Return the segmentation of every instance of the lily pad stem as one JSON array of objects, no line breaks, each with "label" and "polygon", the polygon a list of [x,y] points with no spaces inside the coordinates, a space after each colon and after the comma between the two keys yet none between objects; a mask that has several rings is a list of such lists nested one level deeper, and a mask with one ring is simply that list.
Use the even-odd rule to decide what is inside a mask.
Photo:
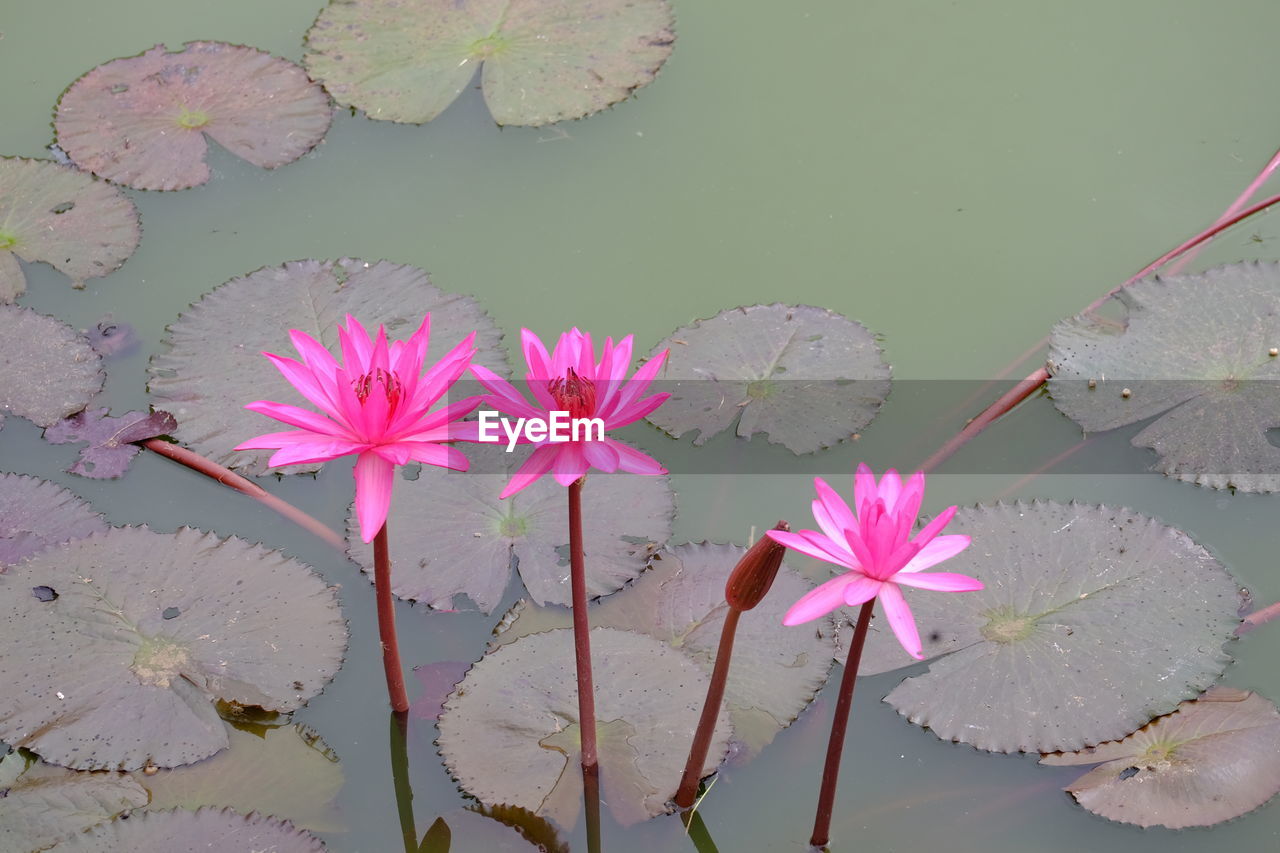
[{"label": "lily pad stem", "polygon": [[398,647],[398,640],[395,627],[394,598],[392,593],[391,568],[387,539],[387,527],[385,522],[374,538],[374,569],[378,627],[382,647],[384,668],[391,707],[397,713],[407,712],[410,705],[407,695]]},{"label": "lily pad stem", "polygon": [[824,847],[828,842],[838,777],[846,732],[860,659],[873,610],[874,598],[862,605],[856,625],[841,683],[829,741],[813,831],[810,842],[813,847]]},{"label": "lily pad stem", "polygon": [[593,676],[592,672],[582,527],[581,493],[585,482],[585,476],[568,486],[568,520],[570,545],[571,597],[578,693],[579,721],[581,733],[581,760],[584,774],[589,770],[594,771],[598,765]]}]

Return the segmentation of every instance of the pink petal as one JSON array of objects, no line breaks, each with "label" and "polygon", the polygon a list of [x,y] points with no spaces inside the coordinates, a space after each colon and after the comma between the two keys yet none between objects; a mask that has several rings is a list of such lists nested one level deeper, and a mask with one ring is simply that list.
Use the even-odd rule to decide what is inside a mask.
[{"label": "pink petal", "polygon": [[653,476],[666,474],[667,470],[653,457],[614,439],[606,437],[605,441],[619,456],[618,469],[625,472]]},{"label": "pink petal", "polygon": [[302,361],[310,370],[331,376],[338,370],[339,366],[337,361],[329,350],[309,335],[299,330],[294,329],[289,331],[290,338],[295,348],[302,357]]},{"label": "pink petal", "polygon": [[413,460],[426,464],[458,471],[466,471],[469,467],[469,461],[463,452],[452,446],[429,442],[406,442],[403,444],[409,448]]},{"label": "pink petal", "polygon": [[853,555],[862,571],[870,574],[875,564],[875,558],[855,527],[844,530],[842,539],[846,544],[849,552]]},{"label": "pink petal", "polygon": [[962,574],[945,572],[907,573],[900,572],[893,579],[894,583],[921,589],[948,592],[958,592],[977,591],[985,588],[982,582],[974,578]]},{"label": "pink petal", "polygon": [[886,510],[892,514],[902,492],[902,483],[900,475],[896,470],[891,468],[882,476],[878,485],[878,497],[885,502]]},{"label": "pink petal", "polygon": [[600,414],[605,418],[610,429],[627,425],[644,417],[659,407],[668,400],[671,394],[663,392],[639,401],[620,406],[610,415]]},{"label": "pink petal", "polygon": [[550,470],[563,445],[552,445],[548,444],[537,448],[514,475],[511,480],[499,495],[500,499],[504,499],[524,489]]},{"label": "pink petal", "polygon": [[[236,446],[232,450],[272,449],[311,444],[317,447],[329,447],[339,440],[329,435],[318,434],[307,430],[291,430],[286,431],[263,434],[250,439]],[[349,442],[354,446],[363,447],[362,443]]]},{"label": "pink petal", "polygon": [[879,496],[877,483],[873,471],[864,463],[860,463],[856,471],[854,481],[855,508],[859,516],[866,511],[865,507],[874,504]]},{"label": "pink petal", "polygon": [[585,458],[579,445],[570,443],[558,445],[561,449],[554,462],[552,469],[553,476],[560,485],[567,487],[587,473],[590,467]]},{"label": "pink petal", "polygon": [[535,377],[544,381],[552,379],[561,374],[554,374],[552,370],[551,359],[540,339],[530,330],[526,328],[521,328],[521,343],[524,356],[530,372]]},{"label": "pink petal", "polygon": [[627,383],[616,397],[615,411],[623,411],[636,402],[645,392],[664,364],[670,350],[664,350],[641,366]]},{"label": "pink petal", "polygon": [[417,380],[408,407],[410,412],[424,410],[439,400],[467,369],[475,352],[473,344],[475,336],[474,331],[453,348]]},{"label": "pink petal", "polygon": [[352,315],[346,315],[347,327],[339,326],[338,333],[343,366],[355,378],[370,372],[373,349],[366,331]]},{"label": "pink petal", "polygon": [[324,380],[307,366],[294,360],[269,353],[263,353],[273,364],[290,384],[311,403],[338,419],[343,419],[344,415],[337,397],[333,392],[332,381]]},{"label": "pink petal", "polygon": [[957,510],[957,506],[952,506],[941,512],[918,534],[914,537],[914,541],[923,546],[929,544],[953,518]]},{"label": "pink petal", "polygon": [[365,450],[367,444],[336,440],[327,442],[311,441],[298,443],[292,446],[285,446],[272,455],[268,463],[272,467],[281,467],[289,465],[320,463]]},{"label": "pink petal", "polygon": [[844,591],[844,604],[848,606],[859,606],[876,597],[887,584],[878,580],[857,574]]},{"label": "pink petal", "polygon": [[[848,572],[824,583],[802,596],[786,613],[783,618],[783,626],[794,626],[814,620],[844,606],[844,590],[857,576]],[[771,537],[777,531],[769,531]]]},{"label": "pink petal", "polygon": [[473,374],[484,388],[491,392],[491,396],[483,398],[482,405],[518,418],[542,417],[546,411],[531,406],[515,387],[501,377],[481,365],[471,364],[470,368]]},{"label": "pink petal", "polygon": [[337,422],[312,411],[288,404],[266,401],[255,401],[246,405],[246,409],[272,418],[292,426],[320,434],[348,438],[352,437],[347,429]]},{"label": "pink petal", "polygon": [[890,626],[898,640],[908,654],[919,660],[923,659],[921,644],[913,616],[900,590],[894,583],[885,583],[879,594],[879,599],[883,607]]},{"label": "pink petal", "polygon": [[966,535],[947,535],[937,537],[930,542],[905,566],[901,569],[899,573],[912,573],[919,572],[943,561],[955,556],[969,546],[971,539]]},{"label": "pink petal", "polygon": [[858,568],[857,564],[840,554],[833,542],[815,531],[807,531],[791,532],[771,530],[766,534],[778,543],[811,557],[847,568]]},{"label": "pink petal", "polygon": [[593,468],[609,473],[616,472],[620,463],[620,457],[617,451],[604,442],[584,441],[579,443],[585,461]]},{"label": "pink petal", "polygon": [[389,508],[394,480],[394,465],[373,453],[365,452],[358,457],[353,473],[356,483],[355,506],[362,539],[365,543],[371,542],[385,523]]},{"label": "pink petal", "polygon": [[841,497],[820,477],[815,477],[814,484],[818,497],[812,504],[814,517],[825,534],[834,540],[843,540],[843,530],[857,527],[857,520]]}]

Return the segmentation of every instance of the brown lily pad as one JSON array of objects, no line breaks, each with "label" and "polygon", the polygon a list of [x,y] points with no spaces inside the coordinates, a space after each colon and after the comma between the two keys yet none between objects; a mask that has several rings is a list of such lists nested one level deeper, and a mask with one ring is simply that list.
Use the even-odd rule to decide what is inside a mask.
[{"label": "brown lily pad", "polygon": [[60,420],[85,408],[93,396],[101,390],[105,376],[100,366],[101,358],[84,339],[70,327],[53,318],[19,306],[0,304],[0,426],[5,415],[11,413],[25,418],[42,427],[48,427]]},{"label": "brown lily pad", "polygon": [[168,412],[129,412],[119,417],[109,417],[106,407],[80,412],[49,427],[44,434],[45,440],[52,444],[87,442],[75,463],[69,468],[68,472],[95,479],[115,478],[124,474],[133,458],[140,452],[141,447],[136,443],[172,432],[178,424]]},{"label": "brown lily pad", "polygon": [[91,506],[68,490],[42,479],[18,474],[0,473],[0,572],[27,557],[53,545],[85,537],[107,529],[107,524]]}]

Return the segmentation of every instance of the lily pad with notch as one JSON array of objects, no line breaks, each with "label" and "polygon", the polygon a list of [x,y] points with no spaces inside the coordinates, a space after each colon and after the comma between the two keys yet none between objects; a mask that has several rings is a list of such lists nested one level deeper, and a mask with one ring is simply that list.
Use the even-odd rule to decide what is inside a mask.
[{"label": "lily pad with notch", "polygon": [[68,472],[95,479],[107,479],[122,476],[141,449],[138,442],[170,433],[176,429],[176,420],[167,412],[129,412],[119,417],[110,417],[107,407],[80,412],[53,425],[43,432],[45,440],[52,444],[87,442],[75,463],[69,468]]},{"label": "lily pad with notch", "polygon": [[49,427],[61,419],[84,409],[103,386],[105,375],[100,366],[101,359],[84,338],[60,321],[20,306],[0,304],[0,426],[9,413],[23,417],[41,427]]},{"label": "lily pad with notch", "polygon": [[26,290],[26,279],[18,260],[47,263],[69,277],[74,288],[83,288],[85,280],[104,276],[119,268],[132,254],[140,241],[141,231],[138,210],[121,191],[74,168],[49,161],[16,157],[0,157],[0,303],[11,302]]},{"label": "lily pad with notch", "polygon": [[[796,718],[826,682],[835,654],[835,629],[829,616],[799,630],[781,625],[786,609],[813,586],[785,564],[759,606],[740,617],[724,699],[733,727],[737,754],[749,756],[757,753]],[[710,678],[727,609],[724,584],[746,549],[735,545],[695,543],[673,546],[655,555],[648,570],[624,589],[591,608],[591,625],[637,631],[649,635],[690,656]],[[571,615],[567,610],[544,608],[523,601],[499,626],[492,646],[509,643],[529,634],[570,625]]]},{"label": "lily pad with notch", "polygon": [[1219,267],[1200,274],[1149,278],[1120,291],[1114,299],[1128,311],[1123,325],[1082,315],[1058,324],[1051,337],[1050,360],[1054,371],[1048,387],[1057,407],[1087,432],[1107,430],[1154,419],[1131,439],[1134,446],[1151,448],[1159,455],[1155,468],[1170,477],[1205,486],[1256,492],[1280,492],[1280,449],[1267,436],[1280,427],[1280,264],[1255,262]]},{"label": "lily pad with notch", "polygon": [[[166,768],[198,761],[228,746],[227,728],[214,707],[216,699],[281,712],[293,711],[319,692],[340,666],[348,636],[335,592],[306,566],[264,547],[187,528],[164,535],[142,528],[117,528],[43,551],[0,574],[0,681],[7,686],[0,698],[0,740],[32,750],[48,761],[77,769],[138,769],[149,763]],[[43,601],[31,592],[41,585],[57,593]],[[178,608],[180,616],[165,619],[167,609]]]},{"label": "lily pad with notch", "polygon": [[[524,837],[518,830],[475,808],[456,808],[439,817],[424,834],[419,849],[419,853],[530,853],[552,849],[532,843]],[[569,853],[566,847],[561,853]]]},{"label": "lily pad with notch", "polygon": [[1181,531],[1127,509],[1074,503],[1022,502],[960,509],[947,531],[971,535],[973,545],[947,562],[947,569],[983,580],[986,589],[957,595],[904,588],[930,662],[927,673],[906,679],[884,699],[903,715],[943,738],[995,752],[1048,752],[1077,749],[1122,737],[1214,684],[1232,658],[1223,650],[1239,623],[1239,586],[1216,558]]},{"label": "lily pad with notch", "polygon": [[51,848],[51,853],[135,853],[139,851],[164,851],[168,853],[244,853],[248,851],[269,851],[273,853],[323,853],[326,848],[318,839],[284,821],[258,814],[243,815],[233,811],[206,808],[198,811],[148,811],[98,826],[85,833],[73,837]]},{"label": "lily pad with notch", "polygon": [[[149,387],[157,407],[172,412],[179,422],[174,437],[203,455],[247,475],[265,474],[272,451],[231,449],[248,438],[273,429],[271,420],[242,408],[249,402],[265,399],[313,408],[260,352],[267,351],[296,358],[288,333],[292,329],[303,330],[338,355],[337,326],[349,312],[371,329],[384,324],[390,339],[406,338],[416,330],[427,312],[432,318],[428,363],[436,361],[472,331],[477,331],[477,359],[501,372],[507,368],[501,334],[487,313],[471,297],[443,292],[431,284],[425,271],[410,266],[345,258],[334,261],[305,260],[265,267],[216,287],[167,328],[166,350],[151,358]],[[320,465],[298,465],[277,469],[284,473],[315,472]]]},{"label": "lily pad with notch", "polygon": [[651,81],[671,53],[675,37],[672,14],[667,0],[480,0],[463,4],[447,0],[430,0],[409,4],[389,0],[347,0],[329,3],[306,35],[305,66],[341,105],[355,107],[374,119],[420,124],[432,120],[454,101],[482,66],[482,89],[491,114],[499,125],[539,126],[567,119],[578,119],[623,100]]},{"label": "lily pad with notch", "polygon": [[[447,703],[439,722],[439,746],[447,767],[463,788],[483,803],[521,806],[564,827],[574,826],[583,802],[573,636],[571,630],[554,630],[527,636],[489,652],[475,665]],[[594,660],[601,800],[624,827],[664,813],[679,780],[707,688],[708,677],[691,659],[654,638],[635,632],[596,627],[590,634]],[[726,751],[730,724],[722,708],[704,772],[711,773]]]},{"label": "lily pad with notch", "polygon": [[274,168],[294,161],[318,144],[328,130],[332,112],[329,99],[299,66],[255,48],[219,42],[194,42],[172,52],[160,44],[137,56],[112,60],[89,71],[62,93],[54,121],[58,144],[77,166],[111,181],[144,190],[179,190],[205,183],[211,175],[205,160],[208,136],[233,154],[262,168]]},{"label": "lily pad with notch", "polygon": [[1197,699],[1183,703],[1174,711],[1120,741],[1105,743],[1076,753],[1045,755],[1040,763],[1057,766],[1099,764],[1066,788],[1087,810],[1114,821],[1175,829],[1216,824],[1250,812],[1280,793],[1280,714],[1273,703],[1255,693],[1216,686]]},{"label": "lily pad with notch", "polygon": [[[569,604],[570,596],[566,489],[547,476],[503,501],[497,496],[529,452],[528,446],[507,454],[501,445],[471,444],[463,446],[472,466],[466,474],[425,465],[415,481],[398,481],[387,524],[395,543],[392,552],[394,593],[403,599],[424,602],[436,609],[454,609],[454,596],[465,595],[486,614],[498,604],[515,567],[531,597],[539,603]],[[590,473],[583,491],[583,524],[589,596],[611,594],[642,571],[650,558],[670,537],[676,502],[668,477],[646,475]],[[354,514],[348,520],[348,553],[367,572],[373,572],[372,546],[361,542]]]},{"label": "lily pad with notch", "polygon": [[696,429],[696,446],[736,424],[736,434],[743,439],[763,432],[771,443],[781,444],[797,454],[816,452],[847,439],[871,423],[890,390],[890,370],[873,335],[864,326],[835,312],[813,306],[773,304],[734,308],[679,329],[653,350],[671,352],[659,378],[672,396],[647,419],[675,438]]},{"label": "lily pad with notch", "polygon": [[100,515],[87,503],[68,490],[42,479],[24,475],[0,473],[0,571],[50,546],[91,535],[106,530],[108,526]]}]

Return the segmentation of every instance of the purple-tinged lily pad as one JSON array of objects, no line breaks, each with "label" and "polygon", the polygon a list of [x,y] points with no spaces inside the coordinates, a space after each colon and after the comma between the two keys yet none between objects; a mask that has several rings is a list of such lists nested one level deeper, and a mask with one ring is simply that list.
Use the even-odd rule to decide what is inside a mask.
[{"label": "purple-tinged lily pad", "polygon": [[[258,545],[185,528],[168,535],[142,528],[117,528],[41,552],[0,575],[0,708],[0,740],[30,749],[49,761],[78,769],[137,769],[149,763],[166,768],[200,760],[228,746],[227,727],[214,708],[215,699],[276,711],[293,711],[319,692],[339,668],[348,637],[335,592],[305,565]],[[39,585],[52,589],[57,596],[44,602],[30,592]]]},{"label": "purple-tinged lily pad", "polygon": [[50,546],[85,537],[106,530],[108,526],[91,506],[68,490],[47,481],[24,475],[0,473],[0,571]]},{"label": "purple-tinged lily pad", "polygon": [[181,811],[147,811],[97,826],[85,833],[73,837],[51,848],[51,853],[137,853],[141,851],[163,851],[167,853],[245,853],[249,851],[268,853],[323,853],[326,848],[317,838],[285,821],[257,814],[243,815],[233,811],[207,808],[195,812]]},{"label": "purple-tinged lily pad", "polygon": [[[995,752],[1073,750],[1122,737],[1214,684],[1232,658],[1223,649],[1239,624],[1239,586],[1218,560],[1181,531],[1127,509],[1071,503],[1019,503],[961,509],[947,530],[972,536],[971,546],[947,562],[947,569],[983,580],[986,589],[957,595],[904,588],[930,662],[928,672],[905,680],[884,699],[905,716],[943,738]],[[867,644],[892,642],[883,630]]]},{"label": "purple-tinged lily pad", "polygon": [[24,853],[41,850],[127,811],[144,806],[148,803],[148,792],[126,774],[108,772],[90,773],[74,771],[29,759],[22,753],[14,751],[0,759],[0,853]]},{"label": "purple-tinged lily pad", "polygon": [[[154,407],[171,411],[179,421],[175,438],[205,456],[247,475],[265,474],[272,451],[231,449],[249,438],[275,429],[275,422],[242,408],[251,401],[266,399],[313,408],[261,353],[265,351],[294,356],[288,330],[301,329],[338,354],[337,326],[349,312],[370,328],[385,324],[389,338],[408,338],[429,311],[432,317],[428,362],[436,361],[472,331],[476,331],[477,360],[502,373],[507,366],[501,335],[489,315],[470,297],[443,292],[431,284],[425,271],[384,261],[372,263],[346,258],[335,261],[304,260],[263,268],[214,288],[170,326],[164,342],[169,350],[153,356],[149,369]],[[320,465],[301,465],[278,469],[285,473],[315,472]]]},{"label": "purple-tinged lily pad", "polygon": [[0,303],[13,301],[26,290],[26,280],[18,260],[45,262],[67,275],[75,288],[83,288],[86,279],[104,276],[119,268],[137,247],[141,234],[138,211],[121,191],[78,170],[49,161],[0,156]]},{"label": "purple-tinged lily pad", "polygon": [[816,452],[850,438],[873,420],[890,389],[890,370],[873,335],[862,325],[830,310],[810,306],[776,304],[734,308],[679,329],[655,347],[654,353],[669,349],[669,357],[659,377],[672,396],[647,419],[676,438],[693,429],[699,432],[693,443],[698,446],[737,423],[736,434],[743,439],[763,432],[771,443],[781,444],[797,454]]},{"label": "purple-tinged lily pad", "polygon": [[115,478],[124,474],[133,458],[142,449],[135,443],[175,431],[177,423],[168,412],[129,412],[119,417],[109,417],[107,408],[82,411],[53,425],[44,431],[44,439],[52,444],[87,442],[88,446],[81,450],[78,460],[69,468],[68,472],[95,479]]},{"label": "purple-tinged lily pad", "polygon": [[329,127],[332,111],[327,97],[299,66],[254,48],[218,42],[191,42],[171,53],[161,44],[137,56],[113,60],[91,70],[68,88],[59,101],[55,121],[58,144],[79,167],[112,181],[139,189],[176,191],[205,183],[209,178],[206,135],[237,156],[266,169],[293,162],[319,143]]},{"label": "purple-tinged lily pad", "polygon": [[[465,594],[481,611],[489,613],[500,601],[514,565],[530,595],[538,603],[568,604],[570,600],[567,492],[548,476],[503,501],[497,496],[530,451],[527,446],[507,455],[502,445],[470,444],[461,447],[472,462],[467,474],[425,466],[415,481],[397,480],[388,523],[392,538],[393,592],[402,599],[424,602],[436,609],[454,609],[456,595]],[[589,474],[583,493],[583,523],[588,595],[601,596],[614,592],[642,572],[649,559],[670,537],[676,502],[668,477],[596,473]],[[372,545],[361,542],[353,511],[348,520],[348,554],[370,574],[373,568]]]},{"label": "purple-tinged lily pad", "polygon": [[[440,719],[438,744],[447,767],[463,788],[484,803],[516,805],[572,828],[583,804],[579,730],[572,630],[553,630],[525,637],[489,652],[471,670],[448,702]],[[682,771],[707,687],[707,675],[685,655],[651,637],[631,631],[595,627],[592,632],[602,802],[624,827],[666,812]],[[731,724],[722,708],[704,772],[711,773],[725,754]]]},{"label": "purple-tinged lily pad", "polygon": [[105,358],[121,357],[133,354],[141,347],[141,340],[132,324],[125,322],[116,322],[109,313],[91,328],[82,331],[93,348]]},{"label": "purple-tinged lily pad", "polygon": [[11,413],[27,419],[42,427],[48,427],[65,417],[84,409],[95,394],[101,390],[105,377],[100,365],[100,356],[70,327],[57,320],[24,307],[0,304],[0,426],[5,415]]},{"label": "purple-tinged lily pad", "polygon": [[472,664],[459,661],[444,661],[415,666],[413,672],[423,689],[421,694],[411,703],[410,714],[417,719],[436,720],[442,712],[445,701],[470,668]]},{"label": "purple-tinged lily pad", "polygon": [[1154,277],[1121,290],[1115,299],[1128,310],[1125,325],[1081,316],[1059,323],[1051,338],[1050,362],[1054,371],[1049,387],[1056,406],[1089,433],[1155,419],[1132,439],[1134,446],[1151,448],[1160,456],[1155,468],[1170,477],[1200,485],[1254,492],[1280,492],[1280,448],[1269,442],[1267,432],[1280,427],[1280,264],[1253,262],[1220,267],[1195,275]]},{"label": "purple-tinged lily pad", "polygon": [[[748,757],[759,752],[806,707],[827,680],[836,648],[831,616],[801,629],[782,626],[783,616],[792,603],[813,587],[786,565],[759,606],[741,616],[724,695],[739,753]],[[685,653],[710,676],[728,608],[724,595],[727,578],[746,550],[736,545],[698,543],[679,545],[659,552],[638,580],[591,608],[591,625],[643,632]],[[571,612],[561,609],[539,608],[525,601],[514,618],[503,620],[493,644],[505,644],[529,634],[570,625]]]},{"label": "purple-tinged lily pad", "polygon": [[1057,766],[1099,764],[1066,788],[1087,810],[1114,821],[1175,829],[1211,825],[1243,815],[1271,799],[1280,789],[1280,714],[1272,702],[1251,692],[1216,686],[1194,701],[1183,702],[1176,710],[1118,742],[1109,742],[1076,753],[1045,755],[1040,763]]},{"label": "purple-tinged lily pad", "polygon": [[665,0],[475,0],[467,3],[439,0],[405,3],[394,0],[350,0],[329,3],[306,36],[306,68],[341,105],[357,107],[374,119],[421,124],[431,120],[453,102],[483,64],[482,86],[486,102],[497,124],[539,126],[567,119],[578,119],[626,99],[635,90],[651,82],[671,52],[675,38],[671,8]]}]

